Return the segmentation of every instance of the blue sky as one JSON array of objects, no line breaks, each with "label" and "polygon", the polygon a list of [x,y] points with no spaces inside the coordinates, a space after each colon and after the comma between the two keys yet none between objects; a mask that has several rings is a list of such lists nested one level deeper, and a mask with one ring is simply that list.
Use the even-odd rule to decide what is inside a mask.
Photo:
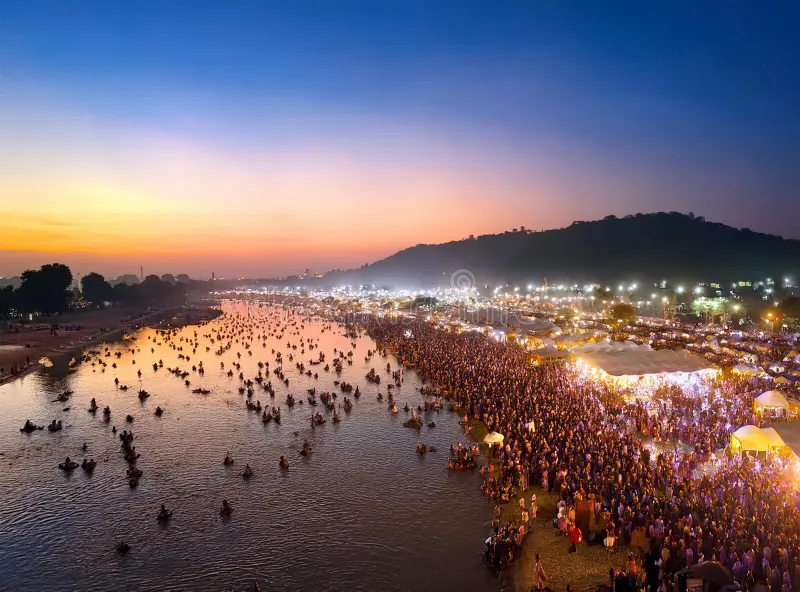
[{"label": "blue sky", "polygon": [[[553,227],[608,215],[676,209],[739,226],[800,238],[800,42],[800,4],[789,2],[413,2],[238,2],[168,1],[38,2],[0,3],[0,122],[12,131],[0,137],[0,177],[0,214],[18,215],[20,203],[47,207],[80,194],[78,178],[117,201],[124,195],[141,195],[143,217],[161,215],[147,204],[174,201],[196,203],[195,232],[203,232],[226,215],[226,241],[242,211],[270,200],[297,232],[332,233],[343,224],[336,211],[304,225],[302,213],[340,203],[348,219],[362,226],[382,226],[373,204],[411,202],[390,233],[367,230],[355,245],[342,236],[291,261],[291,266],[357,265],[417,242],[436,242],[518,226]],[[127,265],[125,254],[106,249],[99,238],[93,243],[34,248],[23,241],[0,248],[18,251],[15,258],[69,251]],[[279,270],[287,255],[270,242],[248,244],[241,271]],[[203,191],[214,182],[214,161],[228,175],[230,196]],[[288,169],[306,180],[295,192],[274,180]],[[162,154],[175,165],[154,171],[149,154]],[[437,227],[419,216],[421,202],[434,220],[448,220]],[[239,208],[221,215],[218,205],[228,198]],[[80,210],[82,231],[96,212]],[[186,266],[199,253],[187,249]],[[196,165],[186,170],[184,154]],[[322,190],[339,186],[338,195]]]}]

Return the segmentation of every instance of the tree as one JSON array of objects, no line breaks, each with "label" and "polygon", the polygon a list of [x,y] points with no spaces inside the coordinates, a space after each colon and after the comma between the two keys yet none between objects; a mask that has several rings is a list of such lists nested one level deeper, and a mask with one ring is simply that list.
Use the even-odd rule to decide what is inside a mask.
[{"label": "tree", "polygon": [[779,308],[781,313],[785,317],[787,325],[794,327],[800,324],[800,298],[796,297],[789,297],[780,304]]},{"label": "tree", "polygon": [[71,295],[68,289],[72,282],[73,276],[68,266],[61,264],[56,263],[44,265],[38,270],[26,270],[21,276],[22,283],[18,291],[19,305],[28,312],[38,312],[44,314],[60,313],[67,310]]},{"label": "tree", "polygon": [[103,302],[113,300],[114,291],[108,282],[98,273],[93,272],[81,278],[81,289],[84,299],[90,302],[94,305],[99,306],[103,304]]},{"label": "tree", "polygon": [[696,299],[692,303],[692,310],[699,314],[704,314],[708,323],[710,313],[711,319],[713,321],[715,315],[725,313],[727,309],[728,299],[724,298],[711,298],[701,297]]},{"label": "tree", "polygon": [[613,326],[620,327],[627,326],[636,316],[637,310],[633,305],[626,303],[620,302],[610,306],[608,313],[608,320]]},{"label": "tree", "polygon": [[16,295],[14,288],[10,285],[0,289],[0,319],[6,319],[10,317],[12,311],[15,307]]},{"label": "tree", "polygon": [[148,275],[141,284],[135,287],[139,294],[140,300],[146,302],[163,300],[169,297],[171,285],[160,278],[156,275]]},{"label": "tree", "polygon": [[112,301],[126,303],[133,299],[133,287],[123,282],[115,284],[112,289]]}]

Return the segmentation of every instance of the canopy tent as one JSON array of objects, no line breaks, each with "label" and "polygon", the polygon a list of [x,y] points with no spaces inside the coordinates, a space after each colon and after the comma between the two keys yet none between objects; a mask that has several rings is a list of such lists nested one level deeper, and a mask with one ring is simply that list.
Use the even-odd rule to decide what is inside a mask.
[{"label": "canopy tent", "polygon": [[564,350],[560,350],[553,346],[546,346],[541,348],[535,349],[531,352],[533,363],[546,363],[564,361],[568,360],[570,356],[569,352]]},{"label": "canopy tent", "polygon": [[515,312],[490,307],[479,309],[458,312],[458,317],[474,325],[486,323],[491,325],[498,324],[510,327],[514,327],[522,330],[547,334],[558,333],[559,331],[558,327],[552,322],[533,317],[528,317]]},{"label": "canopy tent", "polygon": [[490,432],[484,439],[484,443],[490,444],[499,443],[503,442],[504,438],[502,434],[495,432]]},{"label": "canopy tent", "polygon": [[768,452],[775,447],[774,441],[774,437],[772,437],[756,426],[752,425],[748,425],[740,428],[731,435],[731,449],[735,452],[753,451],[754,452]]},{"label": "canopy tent", "polygon": [[553,338],[554,344],[560,346],[567,346],[581,344],[594,339],[594,333],[585,332],[587,333],[569,334],[563,334]]},{"label": "canopy tent", "polygon": [[572,349],[572,354],[578,359],[578,366],[595,376],[623,385],[633,385],[660,381],[664,380],[675,383],[691,383],[705,377],[713,377],[719,375],[720,369],[702,357],[690,353],[686,350],[654,350],[648,345],[638,345],[632,342],[607,342],[604,341],[579,345]]},{"label": "canopy tent", "polygon": [[756,411],[777,410],[781,410],[785,413],[788,413],[790,406],[787,400],[783,394],[776,390],[768,390],[753,400]]},{"label": "canopy tent", "polygon": [[755,367],[744,364],[739,364],[733,367],[734,373],[748,375],[752,374],[756,374],[757,370]]}]

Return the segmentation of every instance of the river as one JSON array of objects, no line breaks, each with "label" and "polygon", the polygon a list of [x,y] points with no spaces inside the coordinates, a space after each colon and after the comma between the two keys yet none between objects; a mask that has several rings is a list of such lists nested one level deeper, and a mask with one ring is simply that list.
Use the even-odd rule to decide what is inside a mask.
[{"label": "river", "polygon": [[[323,352],[332,363],[335,348],[348,352],[352,344],[339,327],[324,332],[322,322],[306,322],[299,335],[269,336],[265,347],[253,339],[251,357],[244,348],[245,333],[221,356],[206,335],[232,325],[230,319],[267,314],[265,309],[226,302],[224,315],[204,326],[186,326],[167,341],[153,329],[142,329],[128,340],[93,348],[107,365],[84,363],[67,373],[64,362],[0,387],[0,590],[85,590],[250,590],[257,581],[263,590],[368,591],[498,591],[509,586],[482,564],[483,541],[489,531],[492,510],[480,490],[478,473],[447,471],[447,450],[464,436],[453,412],[429,413],[421,434],[404,426],[403,403],[421,404],[420,379],[407,369],[402,387],[394,394],[401,412],[393,416],[376,393],[387,394],[386,362],[399,369],[395,357],[365,359],[366,351],[376,347],[369,337],[358,337],[351,367],[345,363],[341,376],[306,363]],[[237,371],[231,379],[226,372],[238,358],[245,378],[255,378],[258,360],[277,366],[272,349],[283,352],[288,387],[269,371],[276,398],[257,388],[254,398],[282,408],[282,423],[262,424],[258,414],[247,410]],[[309,403],[289,408],[285,401],[288,392],[305,401],[307,388],[338,392],[334,379],[359,385],[362,395],[338,425],[330,422],[311,430]],[[119,439],[111,427],[132,429],[143,475],[137,488],[129,487]],[[80,469],[67,474],[56,467],[67,456],[78,461],[91,456],[99,463],[91,476]],[[60,432],[37,431],[27,436],[19,431],[27,418],[42,426],[57,418],[65,425]],[[178,366],[188,371],[202,360],[206,375],[190,374],[191,387],[165,369]],[[111,420],[86,412],[93,396],[100,407],[111,407]],[[175,512],[171,521],[161,525],[155,516],[162,502]],[[287,348],[287,342],[299,344],[301,336],[320,345],[314,351]],[[419,438],[439,450],[421,457],[414,451]],[[223,520],[219,511],[224,497],[235,507],[232,517]],[[370,383],[363,376],[373,367],[384,378],[380,386]],[[301,375],[294,364],[302,360],[320,379]],[[306,437],[315,451],[307,458],[298,454]],[[116,553],[115,545],[122,538],[132,546],[127,554]],[[297,320],[297,314],[273,308],[269,314]],[[239,475],[246,462],[256,471],[249,481]],[[64,390],[75,391],[66,403],[52,402]],[[282,454],[290,460],[290,471],[281,471],[277,462]],[[187,344],[196,331],[200,337],[195,355]],[[228,450],[237,461],[231,468],[221,463]],[[140,387],[153,395],[142,403],[135,395]],[[114,377],[131,388],[124,392],[115,387]],[[212,390],[208,395],[192,394],[196,386]],[[165,408],[162,418],[154,415],[156,405]],[[164,367],[154,372],[152,365],[161,359]],[[126,413],[135,417],[131,425],[124,421]]]}]

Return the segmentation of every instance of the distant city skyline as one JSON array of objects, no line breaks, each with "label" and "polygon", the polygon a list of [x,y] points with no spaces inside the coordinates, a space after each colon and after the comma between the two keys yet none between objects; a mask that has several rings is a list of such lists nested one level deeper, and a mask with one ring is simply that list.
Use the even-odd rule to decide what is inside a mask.
[{"label": "distant city skyline", "polygon": [[195,2],[190,10],[181,2],[33,1],[0,4],[1,71],[0,136],[0,276],[59,260],[82,274],[94,271],[114,277],[144,268],[155,273],[266,277],[360,266],[419,243],[438,243],[520,227],[559,228],[574,221],[659,211],[692,212],[729,225],[800,239],[800,86],[800,45],[795,41],[800,5],[788,2],[760,5],[723,2],[657,4],[626,1],[571,6],[563,3],[363,2]]}]

